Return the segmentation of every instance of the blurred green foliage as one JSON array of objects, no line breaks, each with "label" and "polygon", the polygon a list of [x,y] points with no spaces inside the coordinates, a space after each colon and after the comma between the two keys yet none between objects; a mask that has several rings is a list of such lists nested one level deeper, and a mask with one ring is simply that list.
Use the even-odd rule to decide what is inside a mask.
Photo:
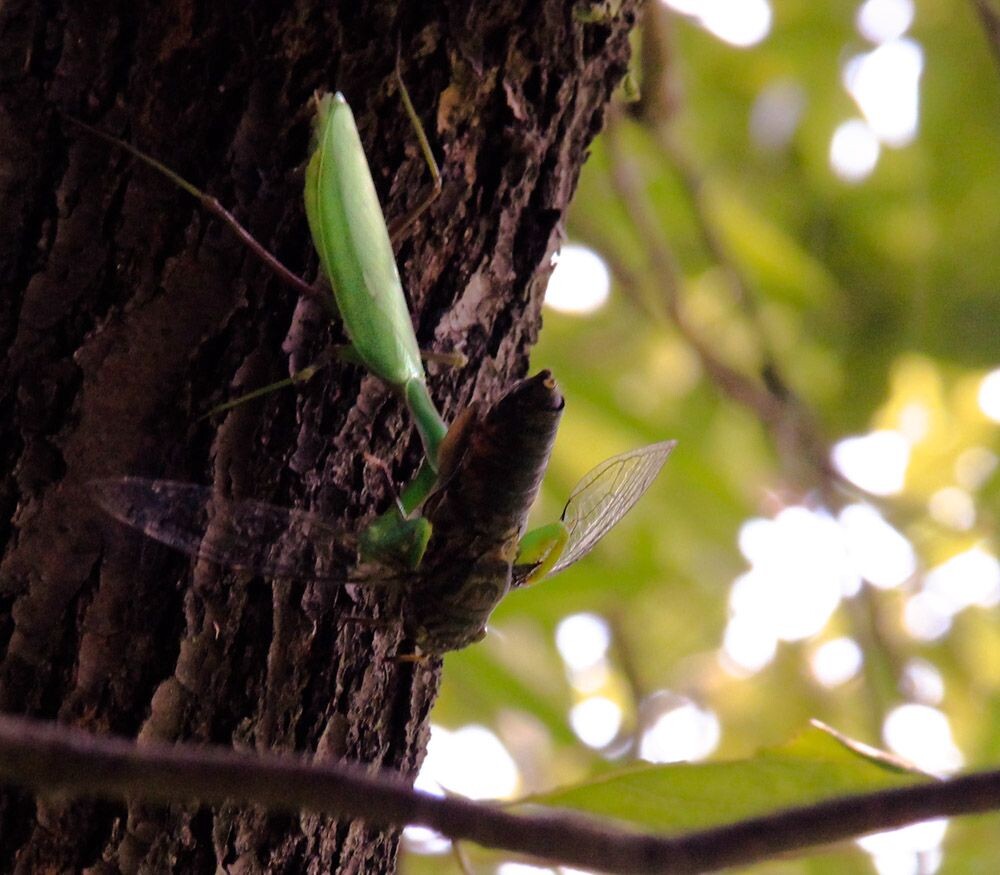
[{"label": "blurred green foliage", "polygon": [[[751,48],[737,49],[652,1],[636,38],[641,102],[616,107],[584,170],[568,224],[568,237],[601,253],[615,278],[610,304],[586,318],[548,311],[532,366],[552,368],[567,398],[567,408],[537,520],[555,517],[576,478],[607,456],[670,436],[680,444],[649,494],[588,558],[551,581],[509,597],[497,611],[488,641],[446,658],[444,687],[433,720],[447,727],[484,723],[504,741],[525,777],[525,794],[578,783],[636,763],[637,734],[649,726],[649,703],[664,694],[684,697],[717,714],[722,733],[712,759],[746,757],[796,736],[814,716],[870,744],[884,746],[881,723],[894,706],[921,699],[905,682],[906,668],[916,656],[936,667],[945,685],[940,703],[967,767],[995,764],[1000,752],[1000,631],[995,608],[972,607],[957,614],[945,635],[921,641],[908,631],[902,612],[927,570],[975,544],[993,553],[1000,477],[990,472],[970,491],[976,519],[968,528],[949,526],[927,512],[931,496],[956,483],[956,461],[972,446],[998,452],[997,428],[976,405],[976,390],[985,371],[1000,365],[1000,70],[972,6],[964,0],[923,0],[907,35],[923,49],[918,134],[904,148],[883,148],[872,174],[846,183],[830,167],[830,141],[839,124],[860,114],[842,81],[846,59],[873,48],[855,28],[856,3],[784,0],[774,4],[770,36]],[[819,636],[780,646],[774,659],[759,672],[732,672],[720,660],[731,583],[749,568],[737,545],[741,524],[797,503],[837,510],[860,497],[843,490],[821,463],[831,444],[879,428],[902,429],[915,408],[924,416],[924,435],[914,441],[904,489],[893,497],[867,499],[914,545],[919,567],[913,579],[889,591],[868,587],[840,607]],[[560,619],[579,611],[599,614],[613,634],[599,693],[618,703],[624,716],[617,739],[602,751],[586,747],[570,729],[569,709],[591,692],[574,687],[553,638]],[[995,817],[952,822],[945,841],[943,871],[1000,871]],[[815,679],[808,660],[822,642],[841,635],[860,643],[866,663],[852,679],[828,689]],[[764,374],[769,364],[798,401],[783,400],[786,419],[767,424],[746,391],[727,391],[705,361],[704,350],[766,397]],[[759,872],[874,872],[873,864],[851,843],[759,867]],[[751,133],[755,107],[774,88],[800,102],[788,138],[765,145]],[[653,237],[640,224],[619,177],[625,167],[654,219]],[[446,871],[445,857],[409,857],[407,872]],[[652,250],[668,254],[673,276]]]}]

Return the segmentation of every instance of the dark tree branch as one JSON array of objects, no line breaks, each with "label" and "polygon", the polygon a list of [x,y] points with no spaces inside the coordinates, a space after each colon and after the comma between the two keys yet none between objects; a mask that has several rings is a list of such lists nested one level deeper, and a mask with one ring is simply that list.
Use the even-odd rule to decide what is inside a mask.
[{"label": "dark tree branch", "polygon": [[218,804],[231,800],[283,811],[307,810],[354,817],[379,825],[417,824],[435,829],[450,838],[471,840],[483,846],[524,853],[563,864],[593,868],[615,873],[692,873],[759,861],[784,853],[937,817],[986,812],[1000,809],[1000,769],[910,787],[846,796],[671,838],[625,831],[572,813],[515,815],[497,806],[452,798],[439,798],[411,789],[402,780],[346,764],[312,761],[294,754],[240,752],[220,747],[175,746],[96,736],[71,727],[3,715],[0,719],[0,775],[42,793],[133,798],[162,802],[202,801]]}]

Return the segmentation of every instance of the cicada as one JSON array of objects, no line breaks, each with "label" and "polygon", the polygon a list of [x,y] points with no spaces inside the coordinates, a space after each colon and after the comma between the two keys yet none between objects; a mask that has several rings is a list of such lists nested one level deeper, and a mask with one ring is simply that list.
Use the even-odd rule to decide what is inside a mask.
[{"label": "cicada", "polygon": [[[128,477],[95,482],[98,503],[113,517],[186,554],[267,577],[287,577],[337,583],[364,583],[405,588],[402,625],[419,654],[443,654],[483,639],[490,614],[510,590],[558,573],[583,557],[629,511],[655,479],[676,442],[668,440],[610,458],[591,470],[574,488],[558,521],[525,534],[527,519],[545,473],[565,402],[548,370],[516,383],[495,405],[485,411],[475,404],[461,416],[435,489],[419,509],[430,528],[429,541],[417,568],[401,567],[396,551],[362,557],[361,538],[351,537],[316,514],[255,501],[230,501],[209,488],[189,483]],[[365,573],[373,560],[388,573]],[[344,567],[360,568],[361,573],[345,576]]]}]

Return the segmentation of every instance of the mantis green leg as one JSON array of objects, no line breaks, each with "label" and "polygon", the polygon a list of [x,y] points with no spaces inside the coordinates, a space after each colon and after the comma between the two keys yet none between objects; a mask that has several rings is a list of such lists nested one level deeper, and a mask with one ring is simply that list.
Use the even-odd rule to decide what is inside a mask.
[{"label": "mantis green leg", "polygon": [[65,116],[69,121],[97,138],[125,151],[159,173],[181,189],[193,196],[205,211],[220,220],[232,230],[244,245],[266,265],[280,279],[294,290],[311,297],[326,298],[323,290],[304,281],[284,265],[271,253],[241,224],[238,219],[215,198],[198,188],[183,177],[153,157],[124,141],[71,116]]},{"label": "mantis green leg", "polygon": [[[433,467],[426,456],[415,477],[404,489],[395,506],[378,517],[360,534],[359,543],[362,558],[386,557],[415,570],[421,559],[431,534],[431,525],[425,518],[413,515],[437,486],[440,480],[447,481],[464,454],[471,434],[478,420],[477,405],[470,405],[461,412],[452,424],[440,446],[439,466]],[[415,547],[422,542],[419,552]],[[403,548],[395,551],[395,545]]]},{"label": "mantis green leg", "polygon": [[514,565],[535,566],[531,572],[523,582],[523,585],[529,585],[546,577],[561,556],[569,538],[569,531],[563,521],[556,521],[535,529],[524,535],[520,542],[517,556]]},{"label": "mantis green leg", "polygon": [[[359,537],[359,553],[363,561],[387,561],[413,571],[419,566],[430,540],[432,529],[431,523],[424,517],[404,515],[401,506],[385,513],[362,531]],[[425,463],[421,470],[428,470],[432,479],[437,477]]]},{"label": "mantis green leg", "polygon": [[418,141],[422,155],[432,177],[431,185],[427,192],[412,211],[389,227],[390,240],[394,242],[413,225],[441,194],[442,188],[442,180],[439,169],[422,123],[416,112],[400,71],[398,54],[397,54],[396,77],[401,99]]},{"label": "mantis green leg", "polygon": [[[289,377],[267,384],[214,407],[200,417],[198,421],[205,420],[218,413],[222,413],[281,389],[303,384],[307,382],[335,359],[357,365],[364,365],[350,344],[337,344],[328,348],[310,365],[295,372]],[[457,368],[465,367],[468,359],[461,353],[449,353],[421,350],[421,358],[426,361]]]}]

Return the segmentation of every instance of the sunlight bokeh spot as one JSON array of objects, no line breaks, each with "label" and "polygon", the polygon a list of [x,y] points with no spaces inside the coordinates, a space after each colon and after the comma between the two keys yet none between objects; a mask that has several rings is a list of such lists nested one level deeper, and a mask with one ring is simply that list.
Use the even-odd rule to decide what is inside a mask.
[{"label": "sunlight bokeh spot", "polygon": [[912,0],[866,0],[857,11],[856,22],[858,32],[872,43],[879,44],[898,39],[908,31],[914,19],[914,8]]},{"label": "sunlight bokeh spot", "polygon": [[926,405],[918,402],[911,402],[904,407],[899,416],[899,429],[911,446],[923,440],[929,433],[931,421],[931,413]]},{"label": "sunlight bokeh spot", "polygon": [[933,875],[941,865],[941,845],[946,834],[948,821],[944,819],[935,819],[914,824],[895,830],[872,834],[858,839],[857,844],[870,854],[878,875]]},{"label": "sunlight bokeh spot", "polygon": [[609,298],[611,280],[609,271],[603,259],[595,251],[580,245],[566,244],[553,257],[554,268],[549,280],[545,295],[545,304],[558,312],[580,315],[590,314],[604,306]]},{"label": "sunlight bokeh spot", "polygon": [[769,562],[779,545],[776,540],[772,521],[764,518],[752,518],[744,523],[741,527],[738,534],[738,544],[740,550],[750,564]]},{"label": "sunlight bokeh spot", "polygon": [[797,81],[781,80],[766,86],[757,96],[751,110],[749,125],[751,138],[760,147],[770,150],[782,149],[789,144],[797,131],[806,106],[806,94],[804,88]]},{"label": "sunlight bokeh spot", "polygon": [[938,705],[943,700],[945,688],[943,676],[936,666],[924,659],[914,658],[907,661],[902,674],[902,687],[906,694],[921,704],[930,705]]},{"label": "sunlight bokeh spot", "polygon": [[823,643],[813,654],[810,661],[812,672],[817,681],[824,686],[830,688],[841,685],[855,676],[863,665],[863,655],[860,647],[852,638],[840,637]]},{"label": "sunlight bokeh spot", "polygon": [[845,87],[854,99],[874,135],[884,144],[894,147],[901,147],[911,143],[917,133],[919,118],[919,84],[923,66],[923,49],[911,39],[897,39],[880,45],[872,51],[852,58],[844,65],[843,78]]},{"label": "sunlight bokeh spot", "polygon": [[857,486],[873,495],[884,496],[898,494],[903,488],[910,457],[910,446],[904,435],[894,430],[879,430],[863,436],[845,438],[834,445],[832,452],[833,463],[840,473]]},{"label": "sunlight bokeh spot", "polygon": [[786,642],[803,640],[820,632],[840,602],[842,591],[836,571],[832,574],[818,563],[814,567],[807,557],[798,556],[806,561],[796,562],[793,555],[787,563],[762,571],[753,570],[738,578],[733,587],[730,604],[735,615],[745,618],[755,617],[762,631],[766,629],[777,638]]},{"label": "sunlight bokeh spot", "polygon": [[998,458],[994,452],[984,447],[974,446],[963,451],[956,459],[954,470],[956,482],[964,489],[974,491],[982,487],[989,479],[997,468]]},{"label": "sunlight bokeh spot", "polygon": [[801,507],[783,509],[773,520],[750,520],[742,526],[739,538],[740,548],[753,567],[735,581],[730,592],[730,608],[733,616],[753,619],[761,631],[785,641],[803,640],[817,633],[824,627],[843,596],[857,591],[860,581],[849,561],[843,533],[837,522],[826,514]]},{"label": "sunlight bokeh spot", "polygon": [[952,615],[971,606],[994,607],[1000,600],[1000,563],[995,556],[983,548],[977,546],[956,555],[929,571],[924,580],[925,591],[936,596]]},{"label": "sunlight bokeh spot", "polygon": [[426,855],[441,855],[449,852],[451,848],[451,841],[430,828],[410,825],[404,828],[403,837],[407,850]]},{"label": "sunlight bokeh spot", "polygon": [[927,705],[909,703],[895,707],[886,717],[883,723],[883,738],[892,751],[921,769],[935,775],[944,775],[954,772],[963,765],[962,753],[955,744],[948,719],[945,714],[936,708]]},{"label": "sunlight bokeh spot", "polygon": [[570,683],[577,692],[586,695],[594,694],[606,688],[612,678],[610,669],[606,659],[601,659],[596,662],[578,669],[570,669],[569,674]]},{"label": "sunlight bokeh spot", "polygon": [[971,495],[963,489],[953,486],[943,488],[935,492],[928,501],[928,510],[930,515],[935,521],[956,531],[968,531],[975,524],[976,516],[976,509]]},{"label": "sunlight bokeh spot", "polygon": [[[404,828],[403,837],[408,849],[421,854],[436,855],[447,853],[451,847],[451,841],[434,830],[423,826],[410,825]],[[422,767],[414,782],[413,788],[442,798],[445,794],[441,787],[428,773],[426,768]],[[432,724],[431,730],[433,735],[436,730]]]},{"label": "sunlight bokeh spot", "polygon": [[773,660],[777,647],[777,638],[769,628],[760,626],[751,614],[737,614],[730,619],[725,630],[721,655],[723,667],[731,674],[742,676],[760,671]]},{"label": "sunlight bokeh spot", "polygon": [[560,654],[568,667],[574,671],[582,671],[598,663],[604,658],[610,643],[610,632],[604,619],[593,613],[579,613],[567,617],[558,624],[556,631],[556,644]]},{"label": "sunlight bokeh spot", "polygon": [[506,862],[500,864],[496,869],[496,875],[554,875],[556,870],[549,867],[544,867],[518,862]]},{"label": "sunlight bokeh spot", "polygon": [[696,20],[701,26],[720,39],[732,45],[745,48],[759,43],[769,34],[772,21],[772,10],[767,0],[661,0],[669,7]]},{"label": "sunlight bokeh spot", "polygon": [[980,408],[985,415],[996,422],[1000,422],[1000,368],[988,373],[981,381],[978,393],[978,401]]},{"label": "sunlight bokeh spot", "polygon": [[661,0],[662,4],[681,14],[694,17],[697,16],[705,4],[704,0]]},{"label": "sunlight bokeh spot", "polygon": [[622,713],[620,708],[614,701],[602,696],[595,696],[582,700],[571,709],[569,717],[571,726],[576,735],[588,746],[597,749],[607,746],[617,735],[622,723]]},{"label": "sunlight bokeh spot", "polygon": [[720,722],[714,712],[700,707],[691,700],[663,712],[643,734],[640,742],[639,757],[653,763],[693,761],[704,759],[717,748],[721,734]]},{"label": "sunlight bokeh spot", "polygon": [[916,556],[912,544],[885,520],[875,508],[865,504],[854,504],[843,509],[837,517],[845,533],[852,563],[861,577],[878,588],[887,589],[897,587],[912,577],[916,570]]},{"label": "sunlight bokeh spot", "polygon": [[[757,673],[773,659],[777,640],[796,641],[814,636],[823,629],[843,598],[858,594],[863,579],[882,589],[896,588],[913,578],[918,566],[913,545],[868,504],[854,504],[843,509],[836,521],[826,511],[797,507],[784,508],[774,519],[753,518],[745,522],[738,533],[739,548],[752,567],[733,582],[729,597],[730,617],[719,656],[725,669],[736,676]],[[911,610],[915,638],[943,634],[942,623],[933,623],[934,615],[921,614],[919,601]],[[824,666],[833,662],[813,666],[820,683],[842,683],[832,666],[824,675]],[[950,613],[945,612],[944,627],[950,622]],[[848,461],[854,451],[848,446]],[[857,667],[846,671],[849,678]],[[838,652],[847,657],[847,649]]]},{"label": "sunlight bokeh spot", "polygon": [[918,640],[929,641],[940,639],[950,630],[952,619],[952,614],[947,603],[935,593],[924,591],[912,596],[906,601],[903,612],[903,624],[910,635]]},{"label": "sunlight bokeh spot", "polygon": [[878,139],[866,123],[859,119],[850,119],[840,124],[832,134],[829,151],[829,162],[835,174],[845,182],[860,182],[869,176],[874,170],[879,158],[881,148]]},{"label": "sunlight bokeh spot", "polygon": [[505,799],[513,797],[520,790],[520,776],[516,765],[504,746],[494,734],[483,726],[472,724],[451,732],[432,723],[426,756],[420,771],[420,785],[422,789],[427,789],[435,784],[449,791],[474,799]]}]

